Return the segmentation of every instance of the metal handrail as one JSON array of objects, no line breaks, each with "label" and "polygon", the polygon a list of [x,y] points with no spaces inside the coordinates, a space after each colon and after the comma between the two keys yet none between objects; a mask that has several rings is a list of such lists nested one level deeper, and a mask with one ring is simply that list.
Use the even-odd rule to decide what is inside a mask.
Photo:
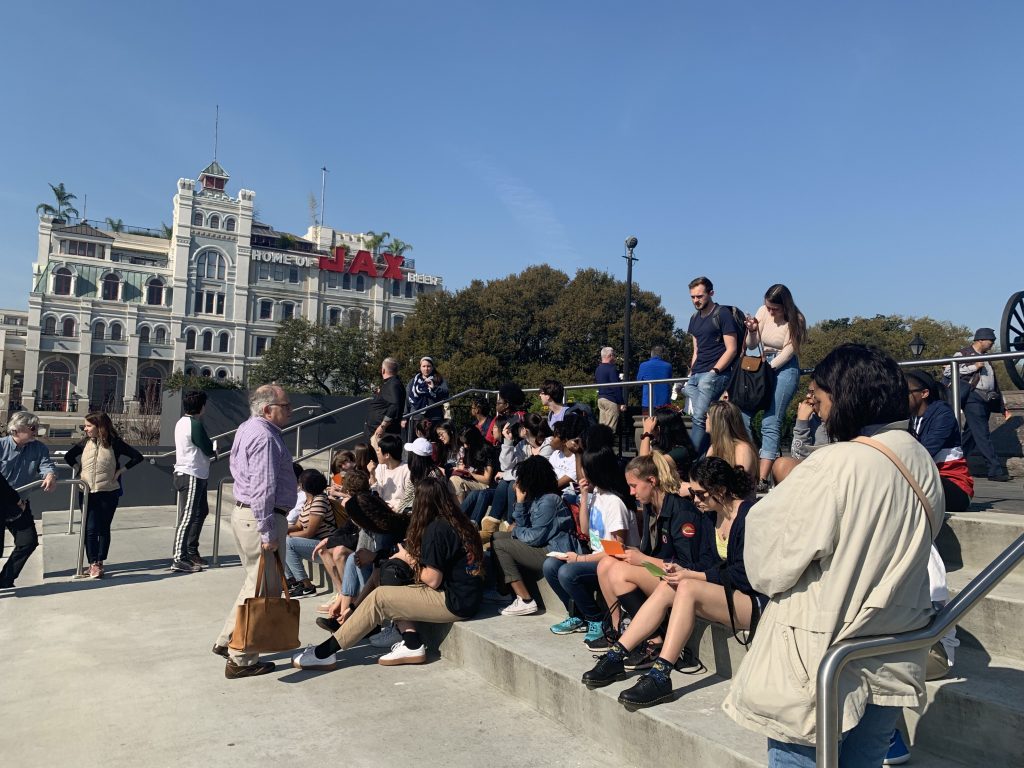
[{"label": "metal handrail", "polygon": [[839,762],[838,750],[842,727],[838,688],[840,674],[849,662],[886,653],[894,653],[930,647],[952,627],[959,622],[1024,559],[1024,535],[1022,535],[983,570],[936,615],[929,625],[924,628],[896,635],[860,638],[843,641],[830,647],[823,657],[817,672],[816,730],[817,734],[816,765],[820,768],[838,768]]},{"label": "metal handrail", "polygon": [[212,563],[215,567],[219,567],[219,544],[220,534],[221,512],[224,486],[228,483],[233,483],[233,479],[229,474],[222,479],[218,485],[216,497],[216,503],[215,520],[213,536],[212,555]]},{"label": "metal handrail", "polygon": [[361,432],[341,439],[295,458],[295,462],[300,464],[304,461],[327,451],[332,450],[362,437],[365,434]]},{"label": "metal handrail", "polygon": [[[54,485],[69,484],[72,488],[71,520],[67,534],[72,534],[74,505],[73,503],[74,487],[79,487],[83,495],[82,504],[82,516],[79,536],[78,553],[78,560],[73,578],[83,578],[82,573],[85,551],[85,534],[87,522],[90,490],[83,480],[76,478],[57,480]],[[42,486],[45,480],[41,479],[17,488],[18,493],[31,492]]]}]

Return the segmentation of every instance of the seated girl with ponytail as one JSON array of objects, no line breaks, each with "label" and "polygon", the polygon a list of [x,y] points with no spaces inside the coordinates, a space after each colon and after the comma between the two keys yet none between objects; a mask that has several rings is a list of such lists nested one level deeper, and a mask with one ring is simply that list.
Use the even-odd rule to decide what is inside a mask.
[{"label": "seated girl with ponytail", "polygon": [[673,698],[670,674],[692,633],[698,618],[731,627],[734,633],[739,630],[753,631],[767,598],[754,591],[747,578],[743,558],[746,516],[753,503],[748,500],[754,481],[744,466],[732,467],[721,458],[709,457],[696,462],[690,473],[690,493],[699,508],[715,515],[715,542],[718,558],[712,567],[703,572],[667,565],[660,584],[638,612],[622,635],[592,669],[584,674],[582,682],[590,688],[601,687],[626,676],[625,658],[659,628],[671,608],[663,647],[647,673],[634,686],[621,692],[617,701],[630,709],[651,706]]},{"label": "seated girl with ponytail", "polygon": [[[598,564],[598,580],[603,597],[610,608],[613,634],[619,634],[623,610],[631,618],[636,616],[646,600],[660,585],[659,570],[665,571],[668,565],[693,571],[705,571],[717,561],[714,545],[714,521],[696,508],[690,498],[678,495],[681,481],[675,464],[659,450],[650,454],[636,457],[626,466],[626,481],[632,494],[643,506],[643,520],[640,526],[641,542],[638,549],[628,548],[624,554],[603,558]],[[646,669],[657,659],[662,644],[659,633],[639,644],[625,661],[625,670]],[[688,473],[688,461],[682,468]]]}]

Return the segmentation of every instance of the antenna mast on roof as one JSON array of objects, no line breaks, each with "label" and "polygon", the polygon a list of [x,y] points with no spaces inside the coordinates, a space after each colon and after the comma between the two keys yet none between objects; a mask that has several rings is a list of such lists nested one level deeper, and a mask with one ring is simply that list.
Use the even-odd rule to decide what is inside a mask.
[{"label": "antenna mast on roof", "polygon": [[326,166],[322,166],[320,170],[322,171],[322,184],[320,208],[320,228],[322,229],[324,222],[325,189],[326,181],[326,176],[329,172]]},{"label": "antenna mast on roof", "polygon": [[219,128],[219,104],[215,106],[215,137],[213,158],[215,162],[217,159],[218,148]]}]

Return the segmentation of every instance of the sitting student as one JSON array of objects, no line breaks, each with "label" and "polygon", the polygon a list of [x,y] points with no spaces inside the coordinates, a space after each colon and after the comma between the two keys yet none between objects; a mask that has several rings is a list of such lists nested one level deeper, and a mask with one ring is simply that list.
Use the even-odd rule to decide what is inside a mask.
[{"label": "sitting student", "polygon": [[384,434],[378,442],[378,449],[380,457],[380,463],[375,466],[373,475],[375,479],[370,489],[377,493],[394,511],[399,512],[409,484],[409,467],[402,459],[403,442],[399,436],[391,434]]},{"label": "sitting student", "polygon": [[582,616],[571,615],[549,629],[556,634],[566,634],[586,630],[585,643],[592,648],[604,648],[603,613],[595,598],[595,592],[598,587],[597,572],[599,562],[605,555],[603,541],[613,540],[621,545],[637,547],[639,539],[633,508],[635,503],[631,496],[622,470],[613,451],[606,446],[596,451],[588,451],[582,457],[582,467],[585,477],[580,482],[580,529],[588,537],[592,554],[566,553],[562,558],[548,557],[543,566],[544,576],[569,612],[572,605]]},{"label": "sitting student", "polygon": [[501,575],[516,596],[514,602],[500,612],[505,615],[529,615],[537,612],[538,608],[522,579],[520,567],[537,574],[541,573],[549,553],[577,552],[574,521],[558,491],[555,473],[547,459],[538,454],[527,458],[518,464],[515,485],[516,502],[513,511],[514,527],[508,532],[496,532],[491,543]]},{"label": "sitting student", "polygon": [[539,389],[539,399],[548,412],[547,420],[549,427],[553,428],[555,424],[559,422],[565,417],[567,409],[563,402],[564,396],[564,387],[559,381],[551,379],[544,380]]},{"label": "sitting student", "polygon": [[437,465],[434,459],[434,452],[433,447],[427,439],[420,437],[411,442],[404,445],[404,449],[408,456],[409,482],[406,487],[405,495],[397,504],[397,511],[407,514],[411,512],[414,500],[417,483],[429,476],[435,476],[442,479],[446,479],[443,471]]},{"label": "sitting student", "polygon": [[396,543],[404,537],[409,523],[408,516],[396,512],[378,496],[370,491],[369,475],[358,469],[353,469],[347,475],[339,492],[332,491],[334,497],[343,502],[346,515],[351,525],[344,526],[319,544],[315,554],[327,554],[332,558],[343,563],[340,595],[330,604],[325,622],[334,630],[344,621],[351,611],[355,600],[371,577],[373,566],[389,557]]},{"label": "sitting student", "polygon": [[643,418],[643,430],[638,455],[643,456],[650,455],[655,449],[673,460],[680,475],[686,476],[691,465],[696,457],[696,452],[689,435],[681,412],[673,406],[663,406],[656,409],[653,416]]},{"label": "sitting student", "polygon": [[342,450],[335,453],[331,459],[330,468],[330,481],[335,484],[340,485],[345,473],[349,470],[355,467],[355,452],[348,450]]},{"label": "sitting student", "polygon": [[580,433],[570,428],[576,425],[571,419],[568,424],[563,421],[555,424],[549,444],[552,450],[548,458],[558,478],[558,486],[568,504],[574,504],[578,502],[578,492],[577,479],[579,475],[580,450],[581,440]]},{"label": "sitting student", "polygon": [[473,425],[477,428],[487,443],[491,445],[497,445],[497,441],[493,433],[493,428],[496,422],[496,417],[491,414],[491,408],[490,404],[486,398],[480,397],[473,400],[470,407],[470,413]]},{"label": "sitting student", "polygon": [[457,434],[451,421],[446,420],[439,423],[435,428],[438,451],[436,458],[437,464],[450,476],[455,467],[459,452]]},{"label": "sitting student", "polygon": [[905,371],[909,391],[911,431],[928,451],[937,465],[946,501],[946,510],[950,512],[962,512],[967,510],[974,495],[974,484],[961,446],[961,430],[951,407],[941,397],[938,383],[927,372],[920,370]]},{"label": "sitting student", "polygon": [[468,427],[459,435],[462,448],[458,462],[452,472],[451,481],[455,489],[457,499],[460,505],[470,491],[489,489],[493,483],[498,470],[498,459],[496,450],[485,442],[477,427]]},{"label": "sitting student", "polygon": [[337,652],[355,646],[376,626],[393,619],[402,639],[386,654],[378,658],[378,663],[386,666],[423,663],[426,659],[426,650],[414,622],[445,623],[471,618],[479,609],[483,593],[482,550],[478,532],[462,513],[446,482],[432,477],[420,482],[404,546],[400,545],[396,557],[418,574],[416,583],[406,586],[380,586],[367,596],[334,634],[318,646],[309,646],[292,660],[297,669],[334,669],[337,664]]},{"label": "sitting student", "polygon": [[766,599],[754,591],[747,580],[743,560],[745,518],[753,502],[748,500],[755,482],[744,466],[733,467],[719,457],[709,457],[696,462],[690,473],[690,492],[698,507],[715,514],[715,543],[719,559],[715,565],[702,572],[667,565],[662,582],[632,620],[622,635],[592,669],[583,675],[583,683],[590,688],[600,687],[625,677],[624,659],[661,625],[670,609],[667,632],[661,652],[649,670],[636,684],[619,695],[619,702],[631,708],[650,706],[672,698],[670,674],[693,630],[698,617],[737,629],[748,630],[755,627]]},{"label": "sitting student", "polygon": [[822,420],[814,410],[815,401],[809,392],[797,406],[790,456],[777,458],[772,467],[774,485],[781,483],[800,462],[807,458],[814,449],[829,443],[826,427]]},{"label": "sitting student", "polygon": [[[546,459],[552,455],[551,434],[545,418],[539,414],[527,414],[524,420],[513,425],[507,422],[501,433],[503,437],[499,459],[501,477],[494,490],[490,516],[499,521],[511,521],[511,512],[515,499],[515,485],[518,464],[531,456],[540,456]],[[479,510],[474,510],[474,520]]]},{"label": "sitting student", "polygon": [[[303,559],[315,561],[314,551],[318,542],[328,537],[336,528],[333,511],[326,493],[327,479],[318,469],[308,469],[299,474],[298,482],[305,495],[305,503],[296,522],[288,527],[286,562],[287,575],[296,582],[288,591],[292,598],[315,594],[316,589],[306,574]],[[340,592],[342,579],[341,574],[327,568],[334,590]]]},{"label": "sitting student", "polygon": [[[626,480],[632,494],[643,506],[644,518],[639,549],[629,549],[622,555],[614,555],[601,560],[598,567],[598,576],[601,592],[610,609],[613,635],[624,626],[621,616],[622,610],[631,618],[636,616],[645,601],[661,583],[659,577],[644,565],[649,564],[664,571],[669,562],[676,567],[696,571],[705,571],[716,562],[713,539],[714,526],[711,520],[697,509],[689,498],[679,496],[680,478],[675,464],[658,451],[650,455],[636,457],[626,466]],[[654,636],[637,647],[625,662],[625,669],[630,670],[651,667],[661,649],[660,636]],[[689,474],[689,464],[684,469]]]},{"label": "sitting student", "polygon": [[710,436],[710,445],[706,456],[716,456],[725,460],[729,466],[742,465],[756,481],[759,465],[758,451],[752,442],[744,425],[740,409],[734,403],[719,400],[709,406],[706,416],[706,422]]}]

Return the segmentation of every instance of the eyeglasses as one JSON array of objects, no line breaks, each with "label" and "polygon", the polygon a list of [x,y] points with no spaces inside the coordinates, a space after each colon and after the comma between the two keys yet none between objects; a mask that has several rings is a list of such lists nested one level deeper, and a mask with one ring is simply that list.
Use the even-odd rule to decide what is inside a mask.
[{"label": "eyeglasses", "polygon": [[291,411],[293,406],[289,403],[275,403],[277,402],[268,404],[271,407],[276,406],[286,410]]},{"label": "eyeglasses", "polygon": [[707,497],[709,492],[706,490],[700,490],[690,487],[689,492],[690,497],[694,500],[701,500]]}]

